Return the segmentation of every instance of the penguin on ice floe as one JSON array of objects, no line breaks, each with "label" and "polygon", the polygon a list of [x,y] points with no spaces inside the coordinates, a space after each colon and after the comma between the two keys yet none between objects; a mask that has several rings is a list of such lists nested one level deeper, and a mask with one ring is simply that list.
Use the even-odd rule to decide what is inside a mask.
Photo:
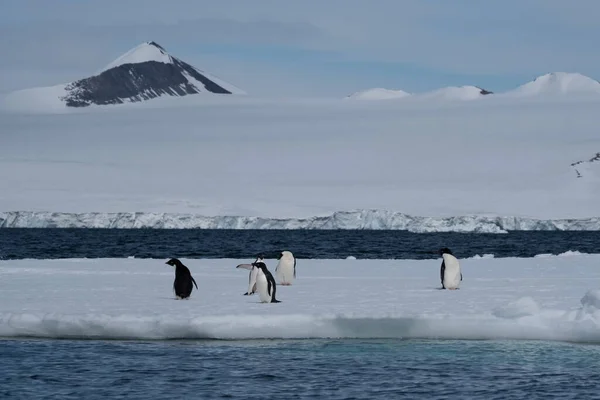
[{"label": "penguin on ice floe", "polygon": [[247,292],[243,295],[253,295],[256,291],[256,285],[258,270],[259,269],[253,265],[259,262],[264,262],[264,255],[258,255],[254,263],[250,264],[240,264],[235,267],[249,270],[249,283]]},{"label": "penguin on ice floe", "polygon": [[443,259],[440,270],[440,277],[442,285],[442,289],[446,289],[453,290],[458,289],[462,280],[462,275],[459,262],[452,252],[449,248],[443,248],[439,250],[439,252]]},{"label": "penguin on ice floe", "polygon": [[196,282],[192,276],[190,271],[179,259],[173,258],[165,263],[174,267],[175,267],[175,278],[173,286],[177,299],[184,299],[189,298],[193,289],[193,285],[195,285],[197,290],[198,288]]},{"label": "penguin on ice floe", "polygon": [[277,279],[279,283],[284,286],[288,286],[292,284],[293,281],[296,277],[296,260],[292,252],[288,251],[283,251],[278,258],[279,262],[275,270]]},{"label": "penguin on ice floe", "polygon": [[252,264],[258,271],[256,282],[256,290],[259,295],[261,303],[279,303],[280,301],[276,299],[276,284],[275,280],[264,262],[256,262]]}]

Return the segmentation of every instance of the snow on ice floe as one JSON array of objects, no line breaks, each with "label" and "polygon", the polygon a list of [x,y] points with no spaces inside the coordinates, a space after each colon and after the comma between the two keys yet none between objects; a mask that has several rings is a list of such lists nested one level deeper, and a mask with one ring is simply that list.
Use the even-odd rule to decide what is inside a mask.
[{"label": "snow on ice floe", "polygon": [[473,259],[488,259],[495,258],[495,255],[493,254],[485,254],[481,255],[477,254],[474,256],[470,258]]},{"label": "snow on ice floe", "polygon": [[549,253],[544,253],[535,255],[534,257],[540,258],[555,257],[553,256],[564,257],[579,256],[587,254],[588,253],[584,253],[577,251],[568,250],[568,251],[556,255]]},{"label": "snow on ice floe", "polygon": [[47,212],[0,212],[0,228],[108,228],[131,229],[135,228],[184,229],[198,228],[207,229],[363,229],[386,230],[405,230],[416,233],[449,232],[504,233],[511,231],[535,231],[600,230],[600,218],[543,220],[535,218],[487,216],[429,217],[413,216],[386,210],[357,210],[333,213],[329,215],[306,218],[278,218],[239,216],[206,216],[190,214],[152,213],[69,213]]},{"label": "snow on ice floe", "polygon": [[[172,290],[173,271],[164,265],[164,260],[112,259],[0,261],[0,337],[156,339],[367,338],[510,339],[531,339],[600,342],[600,255],[581,255],[571,257],[484,259],[460,260],[464,276],[460,291],[439,290],[439,260],[323,260],[302,260],[302,276],[290,287],[278,287],[279,304],[260,304],[256,296],[243,296],[248,274],[240,274],[234,267],[244,260],[182,260],[191,270],[200,287],[188,301],[174,301]],[[277,260],[267,260],[272,269]]]}]

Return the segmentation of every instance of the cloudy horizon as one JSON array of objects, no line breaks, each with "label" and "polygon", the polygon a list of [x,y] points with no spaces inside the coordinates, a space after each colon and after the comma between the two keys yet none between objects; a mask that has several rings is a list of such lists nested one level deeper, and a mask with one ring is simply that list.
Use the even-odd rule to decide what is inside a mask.
[{"label": "cloudy horizon", "polygon": [[600,75],[600,56],[592,50],[600,30],[594,18],[600,10],[600,4],[590,0],[579,0],[576,6],[557,0],[539,0],[479,2],[474,0],[435,1],[401,0],[376,0],[368,2],[353,0],[286,2],[273,0],[239,1],[230,0],[208,1],[179,0],[175,5],[153,0],[132,0],[125,3],[89,1],[4,0],[0,6],[0,50],[4,56],[0,62],[0,92],[63,83],[91,75],[123,53],[145,41],[156,41],[174,56],[215,75],[255,95],[343,96],[355,91],[376,87],[417,92],[431,90],[444,86],[476,85],[494,91],[508,90],[546,73],[558,71],[578,72],[597,79]]}]

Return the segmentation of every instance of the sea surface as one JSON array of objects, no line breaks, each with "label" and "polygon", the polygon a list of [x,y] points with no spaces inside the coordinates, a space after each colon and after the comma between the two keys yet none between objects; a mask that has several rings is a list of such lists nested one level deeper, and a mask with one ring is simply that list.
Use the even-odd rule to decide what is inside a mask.
[{"label": "sea surface", "polygon": [[299,258],[316,258],[337,259],[351,256],[361,259],[427,259],[438,258],[437,249],[448,246],[460,259],[477,255],[492,254],[496,257],[532,257],[538,254],[558,254],[570,251],[578,251],[584,253],[600,253],[600,232],[595,231],[541,232],[512,232],[505,234],[447,233],[412,233],[405,231],[359,230],[209,230],[195,229],[173,230],[135,229],[27,229],[9,228],[0,230],[0,259],[21,259],[25,258],[44,259],[67,258],[122,258],[126,257],[147,258],[252,258],[261,253],[268,258],[275,258],[281,250],[290,250]]},{"label": "sea surface", "polygon": [[600,395],[600,347],[594,345],[535,342],[386,340],[223,341],[162,341],[157,342],[2,340],[0,344],[0,398],[7,399],[236,399],[443,399],[598,399]]},{"label": "sea surface", "polygon": [[[554,399],[600,399],[600,345],[536,341],[374,340],[338,340],[334,339],[226,341],[222,340],[125,341],[7,338],[0,340],[0,399],[266,399]],[[544,253],[560,254],[569,251],[599,253],[600,232],[513,232],[506,234],[412,233],[400,231],[129,230],[82,229],[0,229],[0,259],[108,257],[167,258],[251,258],[260,252],[274,258],[283,249],[291,250],[300,258],[344,258],[423,259],[440,257],[434,252],[441,247],[449,247],[461,258],[492,253],[496,257],[529,257]]]}]

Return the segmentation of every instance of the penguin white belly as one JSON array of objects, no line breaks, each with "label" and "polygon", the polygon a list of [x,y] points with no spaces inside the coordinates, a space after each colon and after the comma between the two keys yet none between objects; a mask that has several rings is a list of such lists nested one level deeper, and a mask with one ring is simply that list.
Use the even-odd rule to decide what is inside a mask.
[{"label": "penguin white belly", "polygon": [[255,267],[250,271],[249,276],[249,284],[247,293],[250,295],[255,293],[257,289],[256,287],[257,281],[257,277],[259,269]]},{"label": "penguin white belly", "polygon": [[443,284],[445,288],[451,290],[456,289],[459,287],[461,280],[461,273],[460,266],[458,261],[453,255],[447,254],[443,254],[443,258],[445,267],[443,277]]},{"label": "penguin white belly", "polygon": [[287,259],[281,259],[278,264],[276,268],[276,277],[279,284],[284,285],[291,285],[294,279],[294,261]]},{"label": "penguin white belly", "polygon": [[259,295],[260,301],[264,303],[271,303],[272,296],[269,292],[267,279],[264,273],[260,270],[258,270],[256,281],[256,290]]}]

